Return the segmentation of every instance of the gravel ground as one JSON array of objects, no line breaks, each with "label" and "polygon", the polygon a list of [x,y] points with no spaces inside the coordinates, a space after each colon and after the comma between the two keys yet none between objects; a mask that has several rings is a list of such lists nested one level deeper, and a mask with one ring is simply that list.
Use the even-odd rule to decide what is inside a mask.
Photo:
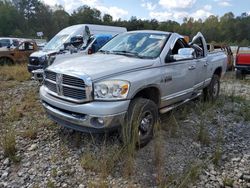
[{"label": "gravel ground", "polygon": [[8,139],[15,135],[16,147],[16,154],[5,156],[3,143],[0,147],[0,188],[25,187],[126,187],[241,187],[250,187],[250,101],[250,80],[242,81],[236,81],[229,75],[221,83],[221,95],[218,101],[213,105],[195,100],[171,112],[160,117],[161,131],[156,131],[156,137],[146,146],[129,155],[129,150],[122,150],[116,133],[105,135],[90,135],[63,128],[48,120],[41,107],[37,94],[38,88],[37,84],[32,81],[23,82],[15,86],[1,90],[2,106],[1,111],[0,134],[3,139],[7,129],[10,133]]}]

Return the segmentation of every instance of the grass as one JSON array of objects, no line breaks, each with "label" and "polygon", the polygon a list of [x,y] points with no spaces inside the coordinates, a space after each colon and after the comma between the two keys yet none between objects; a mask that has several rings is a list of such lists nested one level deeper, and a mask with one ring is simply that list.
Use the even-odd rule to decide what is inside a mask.
[{"label": "grass", "polygon": [[100,180],[96,181],[92,181],[88,182],[88,183],[87,187],[90,188],[109,188],[110,187],[107,181],[103,180]]},{"label": "grass", "polygon": [[116,145],[110,146],[111,145],[106,145],[105,142],[104,143],[101,147],[100,151],[97,154],[92,151],[91,152],[90,145],[86,151],[82,156],[80,159],[80,163],[83,169],[90,170],[99,173],[102,178],[106,178],[112,171],[120,158],[122,149]]},{"label": "grass", "polygon": [[242,105],[242,106],[239,111],[239,115],[243,117],[245,121],[250,121],[250,101],[246,101],[246,103]]},{"label": "grass", "polygon": [[190,186],[190,184],[195,182],[198,178],[201,172],[204,167],[204,164],[197,162],[193,164],[192,164],[189,169],[183,177],[183,181],[177,186],[175,187],[180,188],[188,187],[189,184]]},{"label": "grass", "polygon": [[34,127],[37,125],[31,125],[33,126],[28,126],[28,127],[22,134],[23,137],[26,138],[32,139],[36,139],[37,137],[38,132],[37,127]]},{"label": "grass", "polygon": [[55,188],[56,187],[55,183],[51,180],[48,180],[47,184],[47,188]]},{"label": "grass", "polygon": [[16,134],[14,130],[12,129],[8,129],[6,130],[2,133],[1,140],[1,145],[3,149],[4,155],[6,157],[8,157],[12,159],[15,159],[16,155],[16,150],[17,152],[16,145]]},{"label": "grass", "polygon": [[208,146],[210,143],[209,131],[208,130],[205,126],[203,121],[202,119],[199,125],[199,129],[197,137],[197,140],[203,145],[204,145]]},{"label": "grass", "polygon": [[221,122],[220,125],[217,130],[216,140],[216,144],[215,151],[213,155],[213,159],[212,160],[215,165],[218,166],[222,156],[222,151],[223,135],[223,125]]},{"label": "grass", "polygon": [[28,71],[27,70],[27,66],[23,64],[15,64],[17,65],[8,66],[6,65],[1,67],[0,72],[0,81],[16,81],[21,82],[26,81],[30,79],[30,75]]},{"label": "grass", "polygon": [[224,186],[234,187],[233,186],[234,180],[232,178],[226,177],[224,179],[223,177],[223,182]]},{"label": "grass", "polygon": [[170,133],[168,134],[172,137],[176,137],[178,136],[179,124],[176,118],[175,112],[171,112],[170,115],[169,113],[167,118],[164,118],[163,122],[160,124],[162,124],[161,126],[162,130],[164,130]]},{"label": "grass", "polygon": [[166,177],[164,171],[164,147],[163,136],[161,133],[161,128],[159,124],[156,124],[154,131],[154,162],[156,174],[156,183],[159,187],[163,187],[166,183]]}]

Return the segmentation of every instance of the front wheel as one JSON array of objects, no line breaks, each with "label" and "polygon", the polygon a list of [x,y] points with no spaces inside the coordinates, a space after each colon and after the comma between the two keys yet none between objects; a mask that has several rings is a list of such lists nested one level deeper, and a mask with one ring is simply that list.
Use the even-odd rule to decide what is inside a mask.
[{"label": "front wheel", "polygon": [[152,101],[148,99],[142,98],[136,98],[132,100],[128,110],[127,118],[127,124],[123,125],[121,133],[123,143],[126,144],[134,144],[140,147],[144,146],[152,139],[153,135],[153,130],[158,118],[158,109],[156,104]]},{"label": "front wheel", "polygon": [[6,65],[13,65],[14,64],[13,60],[7,57],[1,57],[0,60],[0,64],[1,66]]},{"label": "front wheel", "polygon": [[214,74],[210,83],[207,87],[203,89],[204,99],[206,101],[212,101],[212,102],[216,100],[218,97],[220,89],[220,79],[218,75],[216,74]]}]

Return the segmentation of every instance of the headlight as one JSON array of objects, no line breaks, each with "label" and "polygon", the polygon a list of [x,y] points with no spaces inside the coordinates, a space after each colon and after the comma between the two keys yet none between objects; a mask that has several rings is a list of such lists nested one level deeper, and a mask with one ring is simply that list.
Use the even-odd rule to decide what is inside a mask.
[{"label": "headlight", "polygon": [[45,54],[43,57],[42,55],[39,59],[39,62],[43,63],[47,60],[47,56]]},{"label": "headlight", "polygon": [[105,81],[97,83],[94,84],[94,97],[95,99],[108,100],[115,100],[124,99],[127,97],[129,89],[129,82],[125,81],[117,80],[112,80],[108,81]]}]

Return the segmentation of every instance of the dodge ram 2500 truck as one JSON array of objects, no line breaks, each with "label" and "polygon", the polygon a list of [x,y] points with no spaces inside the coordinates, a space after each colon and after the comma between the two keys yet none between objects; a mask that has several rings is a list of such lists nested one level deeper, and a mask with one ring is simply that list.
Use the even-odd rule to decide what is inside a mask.
[{"label": "dodge ram 2500 truck", "polygon": [[227,58],[224,52],[208,53],[206,41],[200,32],[197,34],[189,45],[180,34],[174,33],[143,30],[145,31],[134,31],[121,34],[115,37],[102,47],[96,54],[89,56],[83,56],[65,60],[58,64],[49,66],[45,71],[44,83],[40,89],[40,96],[42,104],[50,118],[59,124],[66,127],[81,131],[96,132],[101,132],[123,127],[133,128],[136,132],[140,145],[144,145],[152,138],[153,128],[157,121],[158,117],[158,113],[164,113],[204,93],[205,98],[213,100],[218,97],[220,86],[220,79],[226,71],[227,63]]}]

